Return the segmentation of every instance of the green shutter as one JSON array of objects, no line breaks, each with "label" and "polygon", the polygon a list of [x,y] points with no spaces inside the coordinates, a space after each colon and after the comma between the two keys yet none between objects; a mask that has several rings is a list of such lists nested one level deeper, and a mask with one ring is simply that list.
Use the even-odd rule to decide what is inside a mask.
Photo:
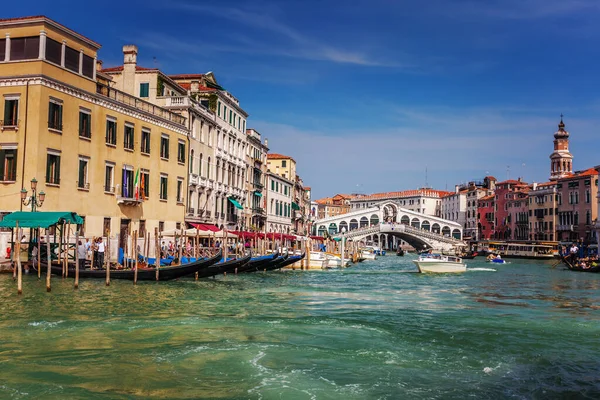
[{"label": "green shutter", "polygon": [[50,177],[50,156],[51,155],[47,154],[46,175],[46,182],[51,182]]},{"label": "green shutter", "polygon": [[60,156],[56,156],[56,165],[55,172],[56,170],[55,178],[56,178],[54,183],[59,184],[60,184]]},{"label": "green shutter", "polygon": [[8,100],[5,101],[4,120],[4,124],[10,124],[11,116],[11,102]]},{"label": "green shutter", "polygon": [[79,187],[83,187],[85,180],[84,173],[84,169],[85,163],[83,160],[79,160],[79,175],[78,173],[79,179],[78,183]]},{"label": "green shutter", "polygon": [[61,130],[62,130],[62,105],[57,105],[58,111],[58,129]]}]

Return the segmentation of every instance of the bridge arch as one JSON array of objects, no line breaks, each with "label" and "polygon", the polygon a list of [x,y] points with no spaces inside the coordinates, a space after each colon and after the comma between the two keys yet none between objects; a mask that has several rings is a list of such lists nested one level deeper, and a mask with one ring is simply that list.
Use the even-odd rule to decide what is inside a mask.
[{"label": "bridge arch", "polygon": [[452,237],[456,238],[454,239],[459,239],[460,241],[461,237],[461,233],[459,229],[454,229],[452,232]]},{"label": "bridge arch", "polygon": [[334,235],[337,233],[337,224],[333,223],[330,223],[329,228],[328,230],[329,234]]},{"label": "bridge arch", "polygon": [[442,229],[442,235],[446,236],[450,236],[450,234],[451,232],[449,227],[448,226],[444,226]]},{"label": "bridge arch", "polygon": [[395,204],[390,203],[383,205],[383,221],[386,222],[397,222],[398,208]]},{"label": "bridge arch", "polygon": [[425,220],[421,223],[421,229],[428,231],[432,230],[431,229],[431,226],[429,221]]},{"label": "bridge arch", "polygon": [[420,220],[416,217],[411,220],[411,226],[417,229],[420,229]]},{"label": "bridge arch", "polygon": [[410,225],[410,219],[407,215],[403,215],[401,218],[400,222],[405,225]]},{"label": "bridge arch", "polygon": [[349,228],[350,230],[354,230],[359,228],[359,224],[357,220],[355,219],[351,219],[350,221]]},{"label": "bridge arch", "polygon": [[377,225],[379,222],[379,216],[376,214],[372,214],[370,218],[370,225]]},{"label": "bridge arch", "polygon": [[433,232],[439,234],[440,234],[441,230],[441,228],[439,224],[438,223],[434,223],[431,228],[431,232]]},{"label": "bridge arch", "polygon": [[319,226],[318,231],[318,236],[322,236],[321,237],[325,236],[325,234],[327,230],[325,226],[324,225],[320,225],[322,226]]},{"label": "bridge arch", "polygon": [[367,217],[362,217],[360,220],[360,226],[361,228],[366,227],[369,225],[369,221]]},{"label": "bridge arch", "polygon": [[341,232],[348,231],[348,223],[345,221],[341,221],[339,224],[339,231]]}]

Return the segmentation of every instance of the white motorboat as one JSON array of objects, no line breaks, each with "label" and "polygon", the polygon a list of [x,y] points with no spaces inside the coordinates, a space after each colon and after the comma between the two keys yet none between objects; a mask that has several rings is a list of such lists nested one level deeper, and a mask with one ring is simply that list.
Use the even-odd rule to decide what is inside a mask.
[{"label": "white motorboat", "polygon": [[413,260],[421,273],[451,273],[466,272],[466,266],[461,258],[458,257],[445,255],[427,253],[429,254],[423,254],[419,256],[418,260]]},{"label": "white motorboat", "polygon": [[[308,261],[307,269],[319,269],[338,268],[342,266],[341,256],[339,256],[328,253],[315,251],[311,251]],[[349,267],[350,259],[345,259],[343,267]]]},{"label": "white motorboat", "polygon": [[366,260],[375,260],[377,257],[377,255],[374,248],[372,247],[365,247],[360,249],[361,255],[362,258]]}]

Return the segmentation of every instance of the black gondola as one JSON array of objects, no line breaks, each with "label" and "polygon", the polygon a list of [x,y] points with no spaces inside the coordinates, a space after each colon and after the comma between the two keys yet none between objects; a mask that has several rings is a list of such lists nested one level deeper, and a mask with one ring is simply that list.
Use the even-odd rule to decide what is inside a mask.
[{"label": "black gondola", "polygon": [[269,264],[278,257],[278,252],[268,255],[251,259],[250,261],[240,268],[238,268],[238,273],[247,272],[251,272],[261,270],[267,265]]},{"label": "black gondola", "polygon": [[270,260],[269,263],[264,264],[259,267],[261,269],[255,268],[257,269],[250,269],[245,272],[251,273],[252,272],[271,270],[272,269],[283,260],[284,256],[285,255],[280,255],[278,253],[276,258]]},{"label": "black gondola", "polygon": [[276,267],[275,270],[285,268],[285,267],[301,260],[305,257],[305,253],[300,254],[302,255],[294,255],[290,256]]},{"label": "black gondola", "polygon": [[396,253],[397,256],[403,256],[405,255],[405,251],[401,248],[398,248],[397,252]]},{"label": "black gondola", "polygon": [[239,272],[239,267],[242,267],[248,263],[251,258],[251,253],[241,258],[234,259],[216,264],[198,271],[198,278],[210,277],[226,273],[234,272],[237,267]]},{"label": "black gondola", "polygon": [[562,260],[569,270],[573,271],[582,272],[600,273],[600,266],[591,267],[587,268],[583,268],[578,266],[573,265],[568,259],[568,257],[563,257]]},{"label": "black gondola", "polygon": [[266,266],[263,270],[268,271],[272,271],[281,268],[284,263],[288,260],[289,256],[290,255],[286,254],[284,255],[279,257],[273,262]]},{"label": "black gondola", "polygon": [[[179,278],[188,275],[203,271],[215,265],[222,257],[222,252],[220,251],[215,256],[205,259],[200,259],[194,262],[177,266],[169,267],[163,267],[159,268],[158,280],[170,280]],[[79,278],[87,278],[106,279],[106,270],[79,269]],[[110,279],[134,280],[135,271],[133,269],[123,270],[110,270]],[[156,280],[156,268],[138,268],[137,279],[141,281],[144,280]],[[62,276],[63,272],[62,266],[58,265],[52,265],[51,270],[52,274]],[[69,277],[75,277],[75,268],[69,267]]]}]

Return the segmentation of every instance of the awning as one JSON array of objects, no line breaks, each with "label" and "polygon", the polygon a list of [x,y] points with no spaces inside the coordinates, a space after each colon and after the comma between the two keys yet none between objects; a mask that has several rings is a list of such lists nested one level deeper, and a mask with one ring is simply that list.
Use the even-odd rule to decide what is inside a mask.
[{"label": "awning", "polygon": [[262,197],[262,193],[257,191],[255,191],[254,194],[255,195],[259,197]]},{"label": "awning", "polygon": [[300,208],[298,204],[294,202],[290,203],[292,204],[292,209],[296,210],[300,210]]},{"label": "awning", "polygon": [[220,231],[220,228],[219,228],[214,225],[205,224],[195,223],[191,223],[189,224],[199,230],[207,231],[216,232]]},{"label": "awning", "polygon": [[228,200],[237,208],[243,210],[243,206],[241,204],[231,197],[229,197]]},{"label": "awning", "polygon": [[15,228],[18,221],[19,227],[28,228],[46,228],[64,222],[74,224],[83,224],[83,220],[77,213],[71,212],[27,212],[19,211],[6,215],[0,223],[0,227]]}]

